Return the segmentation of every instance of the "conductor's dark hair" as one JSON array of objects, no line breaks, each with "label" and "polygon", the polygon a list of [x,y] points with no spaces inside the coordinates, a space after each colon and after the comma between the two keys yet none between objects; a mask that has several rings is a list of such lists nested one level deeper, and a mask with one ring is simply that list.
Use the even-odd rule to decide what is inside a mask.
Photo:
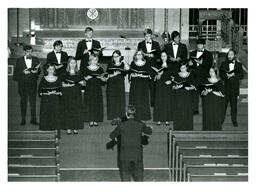
[{"label": "conductor's dark hair", "polygon": [[44,72],[45,75],[48,75],[48,73],[47,69],[51,67],[55,68],[54,69],[54,74],[56,74],[56,67],[54,63],[46,63],[44,69],[45,69]]},{"label": "conductor's dark hair", "polygon": [[180,38],[180,33],[177,31],[173,31],[171,34],[171,38],[173,41],[175,37],[179,36]]},{"label": "conductor's dark hair", "polygon": [[30,45],[25,45],[23,48],[24,51],[32,50],[32,46]]},{"label": "conductor's dark hair", "polygon": [[150,28],[146,28],[143,33],[144,35],[144,36],[148,34],[152,35],[153,33],[151,29]]},{"label": "conductor's dark hair", "polygon": [[120,61],[119,59],[120,63],[123,59],[122,55],[120,50],[116,50],[112,53],[111,62],[114,63],[114,54],[116,54],[120,56]]},{"label": "conductor's dark hair", "polygon": [[64,47],[63,46],[63,44],[61,40],[56,40],[53,45],[53,47],[58,46]]},{"label": "conductor's dark hair", "polygon": [[130,115],[135,116],[136,112],[136,109],[134,105],[128,105],[127,108],[127,112],[126,112],[128,116],[132,116]]},{"label": "conductor's dark hair", "polygon": [[85,33],[89,31],[92,31],[93,33],[93,28],[89,27],[86,27],[85,29]]}]

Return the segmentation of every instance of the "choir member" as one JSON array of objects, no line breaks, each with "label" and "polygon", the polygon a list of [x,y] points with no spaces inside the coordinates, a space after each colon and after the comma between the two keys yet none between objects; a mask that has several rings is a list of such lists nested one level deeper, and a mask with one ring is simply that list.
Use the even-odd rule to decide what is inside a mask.
[{"label": "choir member", "polygon": [[173,65],[174,73],[176,73],[179,71],[179,67],[182,62],[186,62],[187,61],[188,53],[186,45],[180,42],[181,38],[180,37],[180,33],[177,31],[173,31],[171,34],[171,39],[172,39],[171,43],[166,44],[164,47],[164,49],[167,53],[171,62],[171,65]]},{"label": "choir member", "polygon": [[192,92],[195,88],[195,81],[192,73],[188,72],[188,68],[186,64],[187,63],[182,63],[180,67],[180,72],[176,73],[171,79],[171,82],[170,80],[166,81],[166,84],[171,84],[174,91],[174,99],[175,101],[173,119],[173,129],[175,130],[179,130],[186,131],[193,130],[193,118],[192,97]]},{"label": "choir member", "polygon": [[78,43],[76,51],[76,57],[75,55],[76,60],[80,60],[81,61],[80,65],[80,69],[83,73],[88,65],[88,63],[90,54],[94,53],[94,54],[98,55],[99,59],[102,55],[101,46],[99,41],[93,39],[93,29],[90,27],[86,27],[85,32],[85,39],[82,40]]},{"label": "choir member", "polygon": [[165,122],[166,125],[169,125],[169,121],[173,121],[173,104],[174,106],[173,99],[173,90],[167,85],[165,83],[170,77],[171,74],[169,66],[170,66],[170,60],[168,60],[168,57],[166,51],[162,51],[161,54],[161,61],[158,65],[156,69],[157,71],[156,75],[154,79],[156,82],[156,91],[155,104],[154,109],[153,120],[160,126],[161,122]]},{"label": "choir member", "polygon": [[112,55],[112,58],[110,63],[108,64],[107,69],[108,76],[107,81],[107,87],[106,91],[107,99],[107,118],[108,120],[112,120],[111,125],[116,125],[119,118],[125,115],[125,104],[126,106],[125,97],[125,90],[124,77],[129,69],[129,65],[125,63],[122,56],[120,51],[119,50],[115,50]]},{"label": "choir member", "polygon": [[98,55],[92,54],[91,54],[89,58],[88,66],[85,69],[84,73],[84,77],[86,81],[86,86],[85,88],[83,108],[85,109],[85,120],[87,123],[88,121],[90,126],[98,126],[98,122],[102,122],[103,120],[103,102],[102,89],[101,87],[105,84],[106,80],[104,76],[104,72],[103,68],[99,66],[98,59]]},{"label": "choir member", "polygon": [[78,68],[77,63],[74,57],[69,57],[66,70],[62,77],[62,87],[61,110],[62,114],[61,115],[61,129],[67,130],[67,134],[71,134],[73,130],[74,135],[78,133],[77,129],[83,129],[83,122],[81,110],[82,110],[82,97],[81,90],[84,83],[83,77],[81,73]]},{"label": "choir member", "polygon": [[[147,28],[144,32],[144,40],[138,43],[138,45],[137,50],[142,51],[144,55],[146,62],[151,66],[155,66],[160,57],[161,50],[160,47],[159,43],[153,40],[153,33],[151,29]],[[154,106],[155,88],[155,84],[153,80],[154,79],[151,79],[149,84],[150,92],[150,102],[151,106]]]},{"label": "choir member", "polygon": [[63,75],[61,74],[65,73],[66,66],[67,64],[68,56],[67,52],[62,51],[63,45],[62,41],[58,40],[54,42],[53,46],[54,50],[47,54],[46,64],[47,63],[52,63],[56,65],[56,74],[59,75]]},{"label": "choir member", "polygon": [[203,130],[206,131],[217,131],[221,130],[222,122],[223,99],[224,95],[224,86],[223,81],[218,78],[217,75],[217,69],[213,67],[211,67],[209,71],[209,78],[205,79],[202,83],[203,88],[201,89],[202,103],[202,107],[203,115],[202,113]]},{"label": "choir member", "polygon": [[[190,54],[189,67],[194,73],[197,80],[199,82],[207,78],[209,70],[213,64],[213,57],[211,52],[206,49],[205,48],[205,40],[203,39],[198,39],[197,42],[197,49],[192,51]],[[193,110],[195,115],[199,114],[199,93],[198,89],[192,92],[193,94]]]},{"label": "choir member", "polygon": [[22,126],[26,124],[26,118],[27,104],[29,100],[31,112],[31,119],[30,123],[35,125],[39,125],[38,124],[36,117],[36,104],[37,84],[37,80],[40,73],[40,66],[39,59],[36,57],[32,56],[32,48],[30,45],[26,45],[25,47],[24,45],[24,56],[21,57],[17,59],[16,64],[14,68],[13,80],[18,82],[18,92],[21,98],[20,103],[21,115],[22,119],[20,125],[23,125]]},{"label": "choir member", "polygon": [[45,70],[46,70],[45,74],[42,78],[39,84],[38,91],[39,97],[41,98],[40,107],[40,130],[44,131],[49,130],[59,130],[60,128],[60,96],[62,95],[61,90],[61,79],[57,76],[55,75],[56,71],[56,68],[54,64],[48,63],[50,64],[46,64]]},{"label": "choir member", "polygon": [[235,51],[233,50],[229,50],[226,61],[223,62],[220,67],[220,76],[221,78],[224,82],[225,92],[225,96],[224,109],[223,118],[222,122],[224,122],[226,114],[228,103],[230,103],[231,111],[231,119],[234,127],[238,127],[237,118],[237,100],[240,93],[239,90],[240,83],[239,81],[244,78],[243,77],[243,72],[242,65],[236,58]]},{"label": "choir member", "polygon": [[164,50],[165,46],[166,45],[171,42],[171,37],[169,32],[165,31],[166,32],[163,32],[161,36],[163,40],[163,43],[161,44],[160,45],[161,50]]},{"label": "choir member", "polygon": [[149,63],[147,63],[145,59],[142,51],[136,51],[133,57],[133,60],[130,67],[130,73],[129,77],[130,81],[129,104],[130,104],[135,106],[137,111],[136,114],[136,119],[138,120],[142,120],[146,121],[151,119],[150,109],[149,96],[149,80],[151,79],[152,73]]}]

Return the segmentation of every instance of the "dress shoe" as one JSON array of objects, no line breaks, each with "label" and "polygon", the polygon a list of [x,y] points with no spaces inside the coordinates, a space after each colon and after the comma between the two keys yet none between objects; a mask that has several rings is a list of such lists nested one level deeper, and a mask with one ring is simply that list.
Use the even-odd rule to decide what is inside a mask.
[{"label": "dress shoe", "polygon": [[195,112],[192,114],[197,115],[199,114],[199,111],[193,111]]},{"label": "dress shoe", "polygon": [[68,136],[69,135],[71,134],[71,130],[69,128],[67,131]]},{"label": "dress shoe", "polygon": [[35,120],[31,120],[30,123],[34,125],[39,125],[39,123]]},{"label": "dress shoe", "polygon": [[89,125],[91,128],[93,126],[93,122],[90,122]]},{"label": "dress shoe", "polygon": [[165,125],[168,126],[169,124],[168,120],[167,122],[166,120]]},{"label": "dress shoe", "polygon": [[74,129],[73,132],[74,134],[78,134],[78,131]]},{"label": "dress shoe", "polygon": [[160,126],[161,124],[160,120],[159,122],[158,120],[157,125]]},{"label": "dress shoe", "polygon": [[24,126],[26,123],[25,119],[24,121],[23,119],[20,124],[22,126]]},{"label": "dress shoe", "polygon": [[234,127],[238,127],[238,123],[236,122],[234,123],[233,124]]},{"label": "dress shoe", "polygon": [[98,123],[96,122],[93,123],[94,126],[98,126]]}]

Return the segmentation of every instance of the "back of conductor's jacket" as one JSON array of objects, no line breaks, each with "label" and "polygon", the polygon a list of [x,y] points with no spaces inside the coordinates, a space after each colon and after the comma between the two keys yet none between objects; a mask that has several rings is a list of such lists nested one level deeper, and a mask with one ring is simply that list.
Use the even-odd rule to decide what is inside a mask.
[{"label": "back of conductor's jacket", "polygon": [[142,146],[141,138],[142,134],[143,133],[151,135],[153,130],[149,127],[148,127],[143,123],[139,121],[137,121],[133,119],[127,119],[129,120],[120,123],[115,129],[115,130],[110,133],[110,138],[113,139],[119,137],[121,141],[120,146],[120,160],[142,160],[143,151]]}]

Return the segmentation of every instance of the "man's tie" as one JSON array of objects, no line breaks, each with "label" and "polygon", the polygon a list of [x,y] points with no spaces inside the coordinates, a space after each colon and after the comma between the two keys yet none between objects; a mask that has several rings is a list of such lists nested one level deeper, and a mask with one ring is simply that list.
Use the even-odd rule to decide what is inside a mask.
[{"label": "man's tie", "polygon": [[203,52],[203,50],[198,50],[198,52]]},{"label": "man's tie", "polygon": [[92,42],[92,40],[86,40],[86,42]]},{"label": "man's tie", "polygon": [[148,41],[147,44],[151,44],[153,43]]},{"label": "man's tie", "polygon": [[174,46],[179,45],[177,43],[173,43],[173,45],[176,45]]},{"label": "man's tie", "polygon": [[61,52],[56,52],[56,54],[61,54]]},{"label": "man's tie", "polygon": [[26,59],[30,59],[31,61],[32,57],[30,56],[26,56]]}]

